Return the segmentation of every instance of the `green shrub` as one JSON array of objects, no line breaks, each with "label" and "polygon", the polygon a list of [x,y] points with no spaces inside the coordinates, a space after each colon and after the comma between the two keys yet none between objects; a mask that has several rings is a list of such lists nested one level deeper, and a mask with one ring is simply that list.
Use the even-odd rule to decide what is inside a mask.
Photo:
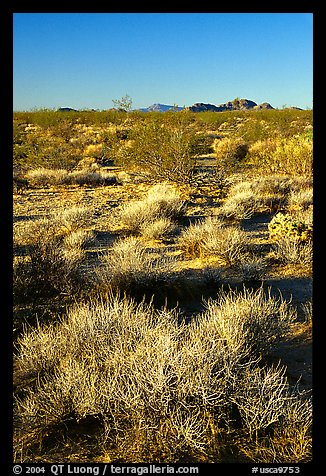
[{"label": "green shrub", "polygon": [[181,126],[172,127],[168,124],[163,124],[158,121],[153,121],[140,125],[133,129],[130,135],[130,142],[119,151],[117,159],[121,163],[128,167],[137,167],[149,175],[153,179],[165,180],[183,183],[189,181],[190,176],[193,169],[194,163],[191,150],[191,139],[194,133]]},{"label": "green shrub", "polygon": [[301,221],[297,221],[294,216],[289,214],[277,213],[273,218],[268,225],[269,233],[270,238],[274,240],[279,240],[287,237],[295,241],[302,241],[300,242],[308,241],[312,239],[312,225],[305,223]]},{"label": "green shrub", "polygon": [[213,143],[213,148],[215,152],[218,163],[218,165],[225,166],[233,166],[246,157],[249,149],[247,143],[240,138],[236,137],[226,137],[222,139],[216,139]]},{"label": "green shrub", "polygon": [[250,149],[250,157],[258,166],[272,173],[281,173],[291,175],[297,175],[305,177],[312,177],[313,153],[313,141],[305,134],[299,134],[289,137],[276,136],[274,139],[269,139],[259,143],[253,144]]}]

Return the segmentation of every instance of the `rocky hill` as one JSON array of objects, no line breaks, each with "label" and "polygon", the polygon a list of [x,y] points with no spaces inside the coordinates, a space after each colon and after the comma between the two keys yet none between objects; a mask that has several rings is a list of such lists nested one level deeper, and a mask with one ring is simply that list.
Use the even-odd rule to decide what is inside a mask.
[{"label": "rocky hill", "polygon": [[252,100],[244,99],[238,99],[238,98],[231,101],[221,104],[217,106],[212,104],[196,103],[184,109],[195,112],[210,111],[217,112],[237,110],[260,109],[274,109],[269,103],[265,102],[259,105]]},{"label": "rocky hill", "polygon": [[[251,100],[237,98],[232,101],[217,105],[206,103],[199,102],[185,108],[177,107],[177,110],[180,111],[184,109],[189,111],[196,112],[210,111],[217,112],[237,110],[262,109],[275,109],[267,102],[259,104]],[[146,108],[141,108],[138,110],[145,112],[150,112],[154,111],[159,112],[165,112],[176,108],[173,106],[164,104],[156,103]]]}]

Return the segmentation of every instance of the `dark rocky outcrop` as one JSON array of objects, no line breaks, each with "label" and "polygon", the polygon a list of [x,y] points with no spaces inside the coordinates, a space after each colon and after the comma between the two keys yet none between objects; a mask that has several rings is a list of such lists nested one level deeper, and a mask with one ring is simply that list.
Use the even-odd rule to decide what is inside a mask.
[{"label": "dark rocky outcrop", "polygon": [[217,107],[222,108],[222,110],[245,110],[254,108],[258,104],[253,101],[246,99],[239,99],[237,98],[232,101],[226,102],[228,103],[221,104]]},{"label": "dark rocky outcrop", "polygon": [[193,105],[186,108],[185,109],[193,112],[197,112],[208,111],[219,112],[224,110],[212,104],[198,103],[193,104]]},{"label": "dark rocky outcrop", "polygon": [[260,110],[263,109],[274,109],[269,103],[265,102],[255,106],[254,109]]},{"label": "dark rocky outcrop", "polygon": [[217,106],[212,104],[196,103],[189,107],[184,109],[194,112],[212,111],[214,112],[231,111],[238,110],[261,109],[274,109],[270,104],[266,102],[259,105],[252,100],[235,98],[233,101],[226,102]]}]

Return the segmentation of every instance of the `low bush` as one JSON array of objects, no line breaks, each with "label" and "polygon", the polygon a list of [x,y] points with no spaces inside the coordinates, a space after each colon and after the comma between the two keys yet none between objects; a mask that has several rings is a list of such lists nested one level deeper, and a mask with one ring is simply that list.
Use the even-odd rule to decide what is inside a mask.
[{"label": "low bush", "polygon": [[128,144],[119,149],[116,159],[118,162],[127,167],[135,167],[140,169],[144,172],[152,179],[184,183],[189,181],[194,165],[194,161],[192,157],[192,138],[195,133],[184,126],[175,124],[171,125],[153,120],[153,121],[142,124],[132,130]]},{"label": "low bush", "polygon": [[87,167],[79,170],[74,170],[68,171],[64,169],[48,169],[42,168],[29,170],[26,174],[26,176],[30,183],[35,186],[56,185],[90,185],[94,186],[99,185],[115,185],[119,183],[119,181],[116,175],[100,169],[95,170],[91,167]]},{"label": "low bush", "polygon": [[101,257],[102,265],[97,271],[98,280],[100,292],[106,292],[111,289],[132,292],[141,293],[154,294],[155,290],[158,291],[160,285],[167,283],[173,279],[173,265],[174,261],[160,256],[156,256],[148,250],[146,246],[138,239],[134,237],[119,238],[110,250]]},{"label": "low bush", "polygon": [[[20,386],[28,376],[29,386],[17,397],[15,407],[16,439],[24,441],[25,448],[40,452],[49,447],[52,430],[65,426],[67,433],[82,420],[85,429],[96,426],[97,430],[91,444],[99,455],[99,448],[108,458],[131,462],[158,461],[179,462],[186,455],[188,461],[221,461],[228,445],[229,432],[240,437],[243,429],[249,429],[250,435],[241,444],[254,445],[251,435],[259,432],[260,437],[276,438],[284,429],[284,421],[288,422],[288,435],[301,430],[303,424],[309,433],[309,410],[299,397],[293,398],[283,373],[278,369],[257,368],[260,352],[270,349],[287,330],[293,319],[293,313],[287,302],[267,296],[261,288],[256,292],[249,291],[239,294],[222,292],[216,301],[209,301],[205,311],[187,325],[176,310],[169,311],[165,308],[155,310],[153,306],[112,295],[108,299],[74,306],[56,325],[43,326],[24,333],[18,341],[15,367],[20,374]],[[299,460],[309,459],[309,447],[300,454],[292,455]],[[290,400],[300,412],[290,415]]]},{"label": "low bush", "polygon": [[312,262],[313,254],[313,246],[311,241],[299,241],[290,236],[285,236],[278,239],[276,243],[273,244],[270,252],[269,257],[285,265],[289,264],[292,265],[299,265],[305,267],[311,271]]},{"label": "low bush", "polygon": [[[239,449],[251,462],[262,463],[292,463],[307,462],[311,461],[312,443],[312,401],[304,394],[289,391],[288,384],[285,374],[285,369],[280,367],[265,369],[249,369],[238,384],[239,392],[235,397],[235,401],[239,410],[243,424],[248,430],[252,437],[242,436],[238,445]],[[269,430],[267,437],[265,431]]]},{"label": "low bush", "polygon": [[19,246],[24,246],[25,251],[23,256],[16,257],[14,261],[13,281],[14,301],[35,302],[40,299],[53,297],[61,293],[70,293],[73,289],[76,293],[82,287],[83,279],[79,268],[85,258],[85,247],[93,238],[93,232],[80,230],[89,221],[89,211],[81,207],[73,207],[69,209],[64,209],[50,218],[29,222],[19,234],[14,236],[14,242]]},{"label": "low bush", "polygon": [[185,203],[182,199],[180,194],[174,186],[166,183],[159,183],[150,188],[148,192],[147,197],[143,200],[128,203],[122,207],[121,214],[121,221],[126,227],[129,233],[136,235],[151,235],[150,228],[155,236],[154,228],[156,227],[156,233],[161,230],[159,234],[162,236],[163,232],[168,232],[171,228],[171,221],[181,216],[185,207]]},{"label": "low bush", "polygon": [[272,173],[281,173],[293,176],[299,175],[305,177],[312,177],[313,153],[313,141],[307,134],[303,133],[288,137],[277,136],[273,139],[269,139],[255,143],[249,148],[249,159],[259,167],[264,169]]},{"label": "low bush", "polygon": [[269,233],[270,239],[277,241],[282,240],[285,238],[288,238],[293,241],[303,242],[312,240],[312,225],[303,222],[296,219],[294,215],[279,213],[273,217],[268,226]]},{"label": "low bush", "polygon": [[226,219],[239,221],[249,219],[256,213],[260,210],[261,202],[254,191],[254,189],[249,182],[248,190],[245,189],[237,191],[233,188],[231,188],[227,197],[222,205],[218,210],[218,216],[222,219]]},{"label": "low bush", "polygon": [[215,152],[217,160],[217,165],[223,167],[227,166],[231,167],[235,165],[240,161],[245,158],[248,152],[249,148],[247,143],[240,138],[236,137],[225,137],[222,139],[215,139],[213,143],[213,148]]},{"label": "low bush", "polygon": [[184,251],[186,255],[193,258],[200,257],[214,256],[219,258],[228,265],[232,265],[239,261],[241,254],[246,250],[247,244],[247,238],[246,233],[236,226],[225,225],[217,219],[209,218],[198,223],[191,225],[181,233],[178,242],[179,247]]},{"label": "low bush", "polygon": [[165,236],[170,233],[175,229],[175,225],[173,223],[169,218],[164,217],[162,218],[158,218],[151,221],[147,221],[143,223],[140,227],[140,235],[144,238],[150,240],[156,240],[161,239]]}]

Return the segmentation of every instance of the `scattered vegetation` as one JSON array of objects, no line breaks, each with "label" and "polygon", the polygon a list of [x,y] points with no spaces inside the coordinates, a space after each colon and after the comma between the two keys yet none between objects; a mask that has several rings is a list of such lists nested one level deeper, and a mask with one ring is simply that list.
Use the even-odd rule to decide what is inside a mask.
[{"label": "scattered vegetation", "polygon": [[149,189],[146,199],[128,203],[121,209],[121,220],[131,234],[146,236],[150,238],[160,237],[171,229],[173,220],[181,217],[185,206],[180,193],[173,185],[166,183],[158,183]]},{"label": "scattered vegetation", "polygon": [[[312,460],[312,407],[309,383],[301,384],[300,375],[293,375],[289,355],[282,359],[282,345],[291,350],[291,341],[300,347],[299,328],[307,340],[312,324],[313,307],[309,291],[292,293],[290,283],[300,277],[306,284],[311,282],[313,211],[312,165],[312,111],[274,110],[193,113],[189,111],[158,113],[131,112],[131,98],[126,96],[114,111],[57,112],[48,110],[14,113],[14,250],[13,269],[14,317],[14,462],[96,461],[107,462],[215,462],[300,463]],[[282,297],[283,287],[289,297]]]}]

